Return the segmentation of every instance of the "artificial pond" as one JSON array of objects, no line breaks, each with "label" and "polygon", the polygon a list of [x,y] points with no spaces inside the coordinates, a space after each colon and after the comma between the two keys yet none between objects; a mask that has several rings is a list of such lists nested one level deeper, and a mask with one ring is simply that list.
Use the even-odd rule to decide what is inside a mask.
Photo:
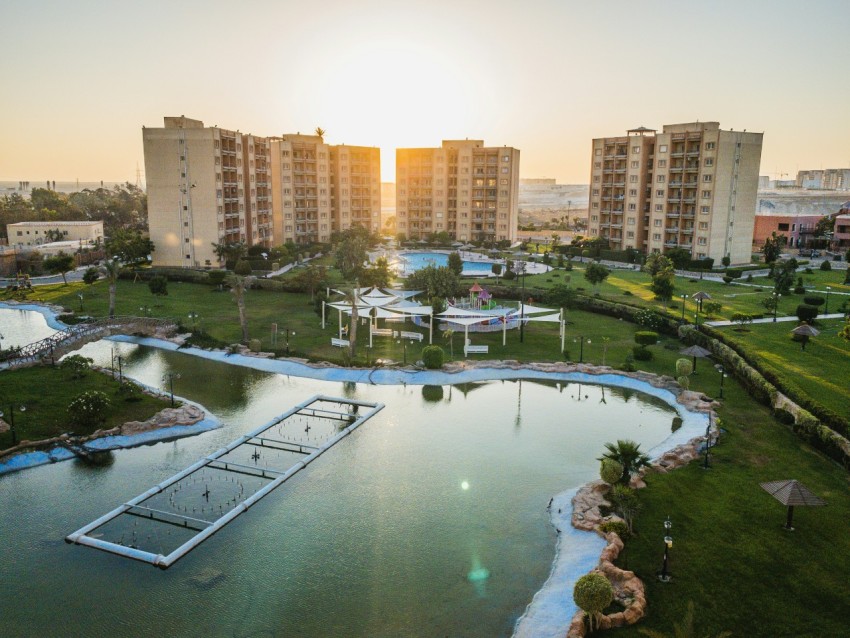
[{"label": "artificial pond", "polygon": [[[549,574],[557,536],[545,507],[551,496],[595,478],[603,442],[632,437],[649,450],[667,440],[674,411],[661,399],[632,389],[551,379],[472,380],[454,385],[377,385],[305,378],[263,371],[133,343],[104,341],[85,346],[83,353],[108,367],[113,349],[123,356],[125,373],[151,386],[163,387],[166,373],[176,372],[175,392],[200,403],[222,420],[224,427],[195,437],[113,453],[113,463],[95,469],[72,460],[0,477],[0,582],[0,609],[5,635],[82,635],[149,635],[153,617],[158,630],[171,635],[426,636],[507,636]],[[143,564],[62,543],[66,534],[310,396],[319,393],[382,402],[388,407],[332,450],[165,573]],[[4,327],[13,319],[0,310]],[[389,382],[390,376],[373,375],[373,380]]]}]

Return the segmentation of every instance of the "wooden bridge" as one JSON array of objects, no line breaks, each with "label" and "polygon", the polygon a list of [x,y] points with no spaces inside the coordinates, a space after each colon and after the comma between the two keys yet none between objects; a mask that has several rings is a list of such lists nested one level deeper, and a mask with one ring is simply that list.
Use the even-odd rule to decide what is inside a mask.
[{"label": "wooden bridge", "polygon": [[146,317],[120,316],[118,317],[97,319],[92,321],[71,326],[48,337],[6,353],[5,363],[11,368],[33,365],[47,358],[53,360],[88,343],[115,334],[143,334],[152,336],[157,333],[167,333],[176,329],[177,324],[172,320]]}]

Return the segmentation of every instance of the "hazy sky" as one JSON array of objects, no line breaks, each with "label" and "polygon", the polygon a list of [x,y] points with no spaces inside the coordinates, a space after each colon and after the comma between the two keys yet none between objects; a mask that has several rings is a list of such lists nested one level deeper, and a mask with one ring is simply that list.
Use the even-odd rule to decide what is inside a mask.
[{"label": "hazy sky", "polygon": [[620,1],[616,0],[384,0],[249,1],[5,0],[0,18],[0,67],[3,90],[0,105],[0,180],[134,180],[137,161],[144,171],[141,126],[162,126],[162,116],[184,114],[210,124],[263,135],[327,129],[326,142],[381,146],[384,180],[394,181],[395,147],[438,146],[442,139],[480,138],[491,144],[521,148],[522,177],[556,177],[560,182],[587,183],[592,137],[623,134],[627,128],[700,120],[720,121],[722,127],[765,132],[761,174],[850,165],[850,82],[848,78],[850,10],[849,0]]}]

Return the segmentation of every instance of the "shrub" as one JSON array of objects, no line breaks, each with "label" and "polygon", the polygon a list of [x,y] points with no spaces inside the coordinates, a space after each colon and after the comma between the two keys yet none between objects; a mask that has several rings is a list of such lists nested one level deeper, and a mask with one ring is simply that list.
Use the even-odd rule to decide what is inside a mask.
[{"label": "shrub", "polygon": [[93,359],[76,354],[74,355],[69,355],[63,359],[59,366],[61,370],[69,373],[71,378],[76,379],[84,377],[90,369]]},{"label": "shrub", "polygon": [[444,361],[444,351],[439,345],[429,345],[422,349],[422,359],[424,366],[428,369],[438,369],[442,368]]},{"label": "shrub", "polygon": [[741,277],[743,273],[741,269],[727,268],[726,272],[726,276],[732,279],[737,279]]},{"label": "shrub", "polygon": [[241,276],[247,276],[251,275],[252,271],[251,265],[248,261],[244,260],[240,260],[235,264],[234,271],[235,274]]},{"label": "shrub", "polygon": [[642,346],[647,346],[656,344],[658,342],[659,336],[657,332],[651,331],[637,331],[634,336],[634,339],[636,343]]},{"label": "shrub", "polygon": [[644,346],[638,345],[633,347],[632,353],[635,360],[642,361],[648,361],[652,359],[653,355],[651,351]]},{"label": "shrub", "polygon": [[260,339],[250,339],[248,343],[249,350],[252,352],[260,352],[262,347]]},{"label": "shrub", "polygon": [[629,538],[630,534],[628,527],[623,521],[615,520],[610,521],[605,521],[599,525],[599,530],[606,534],[612,532],[616,533],[623,540]]},{"label": "shrub", "polygon": [[804,297],[804,303],[811,306],[819,307],[825,303],[825,298],[820,296],[812,295],[808,295]]},{"label": "shrub", "polygon": [[600,465],[600,478],[605,482],[612,485],[618,482],[622,477],[624,469],[623,465],[614,459],[603,458]]},{"label": "shrub", "polygon": [[516,277],[516,273],[511,270],[507,270],[503,273],[502,278],[508,281],[514,280]]},{"label": "shrub", "polygon": [[806,304],[799,304],[796,309],[796,315],[800,321],[811,322],[817,317],[818,313],[818,307]]},{"label": "shrub", "polygon": [[126,380],[122,381],[118,389],[118,393],[123,397],[125,401],[131,402],[140,401],[142,397],[142,391],[140,387],[134,383]]},{"label": "shrub", "polygon": [[788,425],[793,425],[796,420],[793,414],[786,410],[781,408],[776,408],[774,411],[774,415],[781,424]]},{"label": "shrub", "polygon": [[221,285],[224,281],[227,275],[227,272],[223,270],[215,270],[209,272],[208,277],[208,283],[217,286]]},{"label": "shrub", "polygon": [[602,574],[598,572],[592,572],[579,578],[574,587],[573,595],[574,601],[578,607],[588,615],[591,633],[593,631],[594,621],[605,608],[613,601],[614,595],[613,588],[609,580]]},{"label": "shrub", "polygon": [[96,282],[99,277],[99,272],[98,268],[94,267],[89,267],[85,272],[83,276],[83,280],[85,284],[91,285]]},{"label": "shrub", "polygon": [[829,261],[825,260],[821,263],[820,267],[820,271],[831,271],[832,269],[831,264]]},{"label": "shrub", "polygon": [[636,370],[635,362],[635,358],[632,353],[628,353],[623,364],[621,368],[624,371],[628,372],[632,372]]},{"label": "shrub", "polygon": [[89,391],[81,394],[74,398],[69,404],[67,409],[71,423],[80,426],[92,423],[102,423],[105,419],[105,410],[110,406],[110,400],[103,392],[97,391]]},{"label": "shrub", "polygon": [[167,296],[168,294],[167,288],[168,280],[164,275],[156,275],[147,282],[151,293],[158,296]]}]

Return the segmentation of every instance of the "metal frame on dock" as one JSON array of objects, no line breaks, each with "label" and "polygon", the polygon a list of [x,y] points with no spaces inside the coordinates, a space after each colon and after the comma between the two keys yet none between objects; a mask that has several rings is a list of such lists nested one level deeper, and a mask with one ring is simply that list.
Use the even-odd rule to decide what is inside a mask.
[{"label": "metal frame on dock", "polygon": [[[294,407],[271,422],[239,438],[220,450],[200,460],[184,470],[69,535],[64,539],[69,543],[83,545],[147,563],[166,569],[294,475],[382,409],[385,404],[367,402],[322,395],[317,395]],[[212,469],[242,473],[273,480],[240,502],[213,522],[144,506],[143,502],[205,467]],[[88,534],[124,514],[130,515],[199,532],[167,555],[158,554],[93,537]],[[352,422],[319,447],[260,436],[295,415]],[[251,466],[221,459],[242,444],[307,455],[285,470]],[[338,412],[310,406],[319,402],[352,406],[352,412]],[[370,409],[363,414],[358,414],[361,407]]]}]

